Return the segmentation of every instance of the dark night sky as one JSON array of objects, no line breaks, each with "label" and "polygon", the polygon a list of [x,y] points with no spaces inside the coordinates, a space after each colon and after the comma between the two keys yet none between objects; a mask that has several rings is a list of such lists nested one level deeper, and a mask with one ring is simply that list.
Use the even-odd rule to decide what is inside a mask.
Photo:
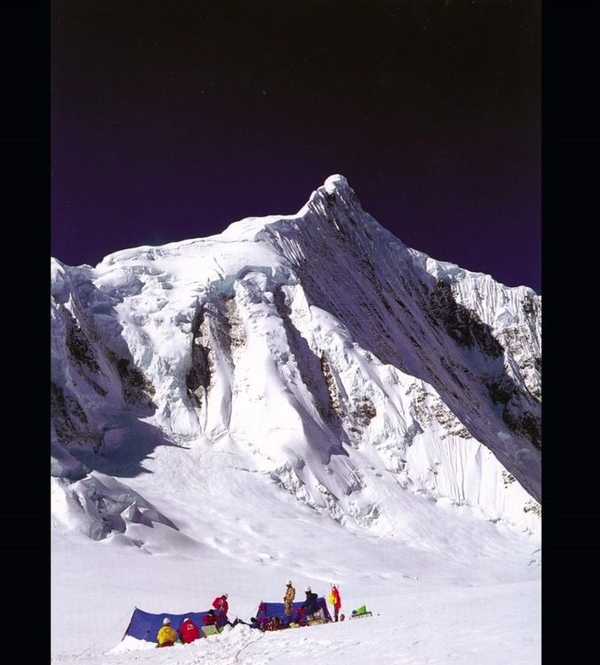
[{"label": "dark night sky", "polygon": [[526,284],[541,292],[540,77],[541,25],[539,0],[460,2],[453,0],[403,2],[303,0],[299,2],[188,2],[158,3],[53,1],[52,70],[52,254],[69,264],[95,263],[109,252],[138,245],[157,244],[216,233],[243,216],[296,212],[330,173],[342,173],[348,178],[366,210],[410,246],[469,269],[487,272],[508,285]]}]

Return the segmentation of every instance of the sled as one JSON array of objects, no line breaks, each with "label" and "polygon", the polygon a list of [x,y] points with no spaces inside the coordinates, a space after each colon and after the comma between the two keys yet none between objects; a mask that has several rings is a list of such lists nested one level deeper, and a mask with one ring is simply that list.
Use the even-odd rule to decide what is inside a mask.
[{"label": "sled", "polygon": [[352,619],[361,618],[368,616],[373,616],[372,612],[368,611],[366,605],[362,605],[364,606],[361,606],[357,609],[352,611],[352,615],[348,618]]}]

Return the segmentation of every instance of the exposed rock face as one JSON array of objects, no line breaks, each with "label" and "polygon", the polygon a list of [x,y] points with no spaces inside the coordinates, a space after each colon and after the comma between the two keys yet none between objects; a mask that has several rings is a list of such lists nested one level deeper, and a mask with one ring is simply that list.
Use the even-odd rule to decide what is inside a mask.
[{"label": "exposed rock face", "polygon": [[[503,519],[521,527],[536,528],[540,496],[541,414],[541,298],[528,288],[507,288],[486,275],[471,273],[407,248],[366,213],[344,178],[336,175],[319,188],[297,215],[242,219],[214,238],[126,250],[106,257],[97,267],[70,268],[53,260],[52,323],[53,388],[53,446],[62,460],[66,449],[75,461],[90,463],[90,450],[107,456],[122,454],[132,427],[141,419],[169,443],[227,440],[250,456],[263,472],[304,503],[345,524],[393,526],[403,508],[392,499],[381,499],[384,483],[391,482],[405,491],[476,507],[491,519]],[[56,475],[76,474],[69,465],[56,464]]]},{"label": "exposed rock face", "polygon": [[460,345],[469,348],[478,347],[482,353],[492,358],[497,358],[503,355],[503,348],[493,335],[490,326],[483,323],[475,312],[461,305],[456,301],[450,284],[440,278],[435,285],[430,294],[430,306],[431,320],[442,324],[448,335]]}]

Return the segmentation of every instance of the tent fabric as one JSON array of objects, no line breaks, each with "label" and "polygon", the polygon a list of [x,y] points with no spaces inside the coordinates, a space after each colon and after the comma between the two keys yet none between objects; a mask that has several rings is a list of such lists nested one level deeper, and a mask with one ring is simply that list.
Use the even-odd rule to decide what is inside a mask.
[{"label": "tent fabric", "polygon": [[[292,614],[289,616],[285,614],[285,607],[284,603],[269,603],[261,602],[257,611],[256,618],[259,623],[264,620],[268,620],[272,618],[277,617],[284,623],[297,620],[304,601],[292,603]],[[318,597],[316,603],[317,610],[323,608],[325,617],[329,621],[333,620],[328,610],[325,597]]]},{"label": "tent fabric", "polygon": [[183,614],[176,614],[168,613],[154,614],[135,608],[128,627],[124,636],[128,635],[138,639],[154,643],[158,632],[162,626],[163,619],[167,617],[170,619],[172,627],[178,632],[181,625],[185,618],[190,618],[200,629],[203,625],[203,620],[209,611],[199,612],[191,612]]}]

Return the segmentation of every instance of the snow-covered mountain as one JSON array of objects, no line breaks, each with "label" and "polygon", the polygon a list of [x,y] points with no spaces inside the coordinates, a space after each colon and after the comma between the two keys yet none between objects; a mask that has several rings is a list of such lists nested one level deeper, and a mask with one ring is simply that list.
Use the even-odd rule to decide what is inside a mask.
[{"label": "snow-covered mountain", "polygon": [[[486,276],[438,261],[405,246],[364,211],[344,177],[329,177],[297,214],[243,219],[214,237],[116,252],[95,266],[70,267],[52,259],[52,522],[53,650],[61,662],[106,662],[103,652],[118,643],[134,604],[151,611],[203,609],[215,593],[231,589],[234,614],[249,617],[260,599],[278,599],[282,582],[292,577],[298,585],[340,582],[347,607],[374,603],[385,615],[375,627],[322,627],[308,637],[271,636],[260,650],[243,630],[208,649],[182,651],[174,662],[233,662],[294,662],[329,651],[341,654],[336,663],[372,662],[385,663],[438,659],[467,663],[534,662],[537,644],[540,510],[541,298],[527,287],[509,288]],[[404,631],[394,638],[399,615]],[[469,627],[455,617],[472,616]],[[130,661],[116,653],[114,664]]]},{"label": "snow-covered mountain", "polygon": [[[96,266],[69,267],[52,258],[52,469],[56,490],[71,507],[67,514],[96,540],[127,529],[127,524],[151,520],[172,523],[122,480],[143,473],[146,460],[158,446],[208,446],[244,459],[242,466],[264,476],[300,501],[343,525],[389,536],[405,534],[414,496],[476,511],[481,517],[536,531],[540,520],[541,298],[527,287],[509,288],[483,274],[473,273],[408,248],[365,212],[343,175],[330,176],[297,214],[250,218],[232,224],[220,235],[154,247],[143,247],[112,253]],[[93,469],[113,478],[102,483]]]}]

